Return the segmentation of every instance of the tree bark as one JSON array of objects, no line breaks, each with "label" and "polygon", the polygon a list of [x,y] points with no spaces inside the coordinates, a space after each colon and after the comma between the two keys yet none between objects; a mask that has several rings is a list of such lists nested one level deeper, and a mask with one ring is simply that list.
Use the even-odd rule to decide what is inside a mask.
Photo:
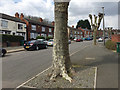
[{"label": "tree bark", "polygon": [[92,25],[93,35],[93,44],[96,45],[97,44],[96,41],[97,29],[98,28],[94,25]]},{"label": "tree bark", "polygon": [[96,35],[97,31],[95,27],[94,30],[94,34],[93,38],[94,42],[94,45],[96,45]]},{"label": "tree bark", "polygon": [[56,77],[60,75],[61,76],[65,78],[65,79],[70,81],[71,83],[72,79],[69,75],[70,72],[71,74],[72,67],[69,55],[68,37],[67,22],[68,24],[68,8],[69,2],[55,2],[55,23],[54,38],[53,53],[53,60],[52,75],[50,79],[51,79],[51,80],[56,78]]}]

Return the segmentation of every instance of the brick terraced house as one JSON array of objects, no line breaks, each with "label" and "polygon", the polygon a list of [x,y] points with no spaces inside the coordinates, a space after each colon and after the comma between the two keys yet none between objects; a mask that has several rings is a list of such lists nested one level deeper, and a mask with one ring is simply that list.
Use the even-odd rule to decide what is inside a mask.
[{"label": "brick terraced house", "polygon": [[80,30],[73,27],[75,26],[70,27],[69,25],[68,28],[68,37],[71,38],[79,38],[77,39],[82,38],[83,38],[83,32]]},{"label": "brick terraced house", "polygon": [[38,20],[32,20],[24,17],[23,13],[21,13],[20,18],[18,13],[17,13],[15,14],[16,18],[19,18],[26,23],[26,33],[27,39],[28,41],[32,39],[36,39],[37,36],[42,36],[46,38],[47,37],[53,37],[54,35],[53,36],[54,32],[54,20],[51,24],[45,23],[44,23],[42,18],[41,18]]},{"label": "brick terraced house", "polygon": [[0,13],[0,34],[4,34],[17,35],[25,37],[24,38],[25,41],[26,39],[26,23],[20,19],[6,14]]}]

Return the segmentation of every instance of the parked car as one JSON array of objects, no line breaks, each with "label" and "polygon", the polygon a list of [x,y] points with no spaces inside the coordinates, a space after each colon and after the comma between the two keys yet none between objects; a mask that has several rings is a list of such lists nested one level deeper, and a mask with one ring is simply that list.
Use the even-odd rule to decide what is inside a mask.
[{"label": "parked car", "polygon": [[49,46],[53,46],[53,42],[54,44],[53,39],[49,39],[51,40],[48,40],[47,45]]},{"label": "parked car", "polygon": [[92,40],[94,40],[90,37],[87,37],[86,39],[87,41]]},{"label": "parked car", "polygon": [[29,41],[24,44],[24,48],[27,50],[38,50],[43,48],[47,48],[47,44],[45,42],[38,40],[32,40],[30,41]]},{"label": "parked car", "polygon": [[99,42],[103,42],[103,38],[99,38],[98,41]]},{"label": "parked car", "polygon": [[74,38],[74,41],[78,40],[76,39],[78,38]]},{"label": "parked car", "polygon": [[68,40],[68,43],[71,44],[71,40]]},{"label": "parked car", "polygon": [[86,40],[85,36],[83,39],[84,40]]},{"label": "parked car", "polygon": [[7,53],[6,49],[0,48],[0,57],[3,56],[1,57],[5,56],[6,52]]},{"label": "parked car", "polygon": [[47,44],[47,40],[43,39],[36,39],[44,42]]},{"label": "parked car", "polygon": [[77,39],[76,42],[80,42],[84,40],[82,39]]}]

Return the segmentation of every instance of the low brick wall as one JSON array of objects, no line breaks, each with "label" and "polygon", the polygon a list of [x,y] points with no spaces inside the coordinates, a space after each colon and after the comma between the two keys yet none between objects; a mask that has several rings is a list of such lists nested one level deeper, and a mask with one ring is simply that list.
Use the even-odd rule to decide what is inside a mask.
[{"label": "low brick wall", "polygon": [[115,42],[120,42],[120,34],[116,35],[112,35],[111,40]]},{"label": "low brick wall", "polygon": [[2,43],[2,47],[5,47],[10,46],[8,47],[20,46],[20,42],[10,42],[7,46],[7,42],[3,42],[5,43]]}]

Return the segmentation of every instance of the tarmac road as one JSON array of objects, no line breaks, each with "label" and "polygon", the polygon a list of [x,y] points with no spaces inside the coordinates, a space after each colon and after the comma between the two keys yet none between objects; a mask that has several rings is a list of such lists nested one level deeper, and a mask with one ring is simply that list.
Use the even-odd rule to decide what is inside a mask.
[{"label": "tarmac road", "polygon": [[[16,87],[27,80],[31,78],[37,74],[41,72],[51,66],[52,62],[52,47],[47,48],[49,49],[44,49],[37,51],[24,51],[12,53],[8,53],[5,57],[2,58],[2,84],[3,88],[14,88]],[[82,49],[87,45],[93,43],[90,41],[87,41],[83,42],[77,42],[70,44],[70,54],[71,54],[77,51],[77,50],[81,50]]]}]

